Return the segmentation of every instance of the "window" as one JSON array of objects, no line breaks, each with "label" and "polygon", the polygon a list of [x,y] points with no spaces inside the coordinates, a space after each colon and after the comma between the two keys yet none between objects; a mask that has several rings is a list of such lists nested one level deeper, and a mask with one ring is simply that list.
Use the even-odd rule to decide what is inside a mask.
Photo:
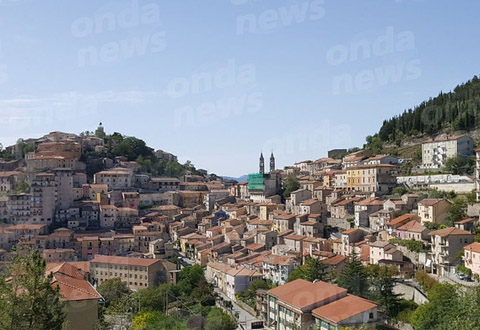
[{"label": "window", "polygon": [[370,312],[369,315],[369,319],[373,319],[374,317],[374,316],[373,312]]}]

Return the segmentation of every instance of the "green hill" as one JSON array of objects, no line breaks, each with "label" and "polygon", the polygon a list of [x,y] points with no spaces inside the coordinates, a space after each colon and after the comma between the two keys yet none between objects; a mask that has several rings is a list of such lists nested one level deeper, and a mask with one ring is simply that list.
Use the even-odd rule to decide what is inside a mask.
[{"label": "green hill", "polygon": [[378,133],[367,137],[367,143],[364,147],[371,150],[375,153],[383,152],[386,146],[403,146],[407,142],[411,142],[417,139],[428,136],[433,136],[444,133],[468,132],[477,129],[480,125],[480,80],[476,75],[470,80],[463,84],[456,86],[453,91],[446,93],[440,92],[439,95],[424,102],[412,109],[405,110],[402,114],[384,121]]}]

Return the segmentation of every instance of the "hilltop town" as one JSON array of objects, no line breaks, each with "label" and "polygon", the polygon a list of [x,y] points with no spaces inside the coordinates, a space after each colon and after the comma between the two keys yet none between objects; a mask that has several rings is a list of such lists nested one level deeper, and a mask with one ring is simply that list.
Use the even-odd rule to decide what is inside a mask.
[{"label": "hilltop town", "polygon": [[[478,234],[480,149],[474,149],[474,140],[466,135],[436,137],[421,143],[421,162],[410,175],[399,175],[399,169],[413,160],[386,154],[373,154],[367,149],[336,149],[316,160],[304,160],[278,170],[273,152],[267,160],[260,154],[257,173],[250,174],[246,183],[225,179],[196,168],[189,162],[181,166],[174,154],[148,148],[143,141],[116,133],[108,135],[101,124],[96,131],[79,134],[53,132],[37,139],[21,140],[1,151],[0,172],[0,261],[6,270],[17,252],[24,249],[39,253],[46,263],[46,273],[53,276],[51,285],[59,288],[71,329],[90,329],[109,318],[114,324],[119,319],[97,312],[106,300],[99,291],[118,280],[129,295],[184,281],[190,269],[198,270],[215,299],[212,303],[235,316],[234,327],[287,329],[317,327],[330,330],[342,327],[408,326],[409,317],[398,317],[401,312],[413,314],[418,306],[428,302],[429,282],[451,283],[467,287],[477,282],[480,274],[480,241]],[[167,310],[173,306],[191,316],[195,314],[179,303],[176,292],[170,302],[161,300]],[[476,152],[476,176],[453,166],[473,160]],[[389,290],[378,295],[372,276],[384,280]]]}]

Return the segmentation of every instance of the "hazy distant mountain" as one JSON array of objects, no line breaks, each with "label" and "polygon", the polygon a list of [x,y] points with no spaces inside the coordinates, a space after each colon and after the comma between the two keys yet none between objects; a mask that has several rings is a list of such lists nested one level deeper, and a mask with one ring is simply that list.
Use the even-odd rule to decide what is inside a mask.
[{"label": "hazy distant mountain", "polygon": [[239,177],[232,177],[226,176],[222,176],[223,178],[231,180],[236,180],[238,182],[243,182],[248,180],[248,175],[243,175]]}]

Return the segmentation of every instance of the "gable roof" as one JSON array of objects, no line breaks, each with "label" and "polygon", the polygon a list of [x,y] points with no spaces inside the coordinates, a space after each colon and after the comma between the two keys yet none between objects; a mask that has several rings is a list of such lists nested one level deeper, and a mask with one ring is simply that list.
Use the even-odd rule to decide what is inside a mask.
[{"label": "gable roof", "polygon": [[441,229],[430,232],[430,235],[433,236],[437,236],[446,237],[452,235],[473,235],[471,232],[463,230],[453,227],[449,227],[447,228]]},{"label": "gable roof", "polygon": [[95,255],[95,258],[90,262],[93,263],[118,264],[125,265],[139,266],[148,267],[162,260],[158,259],[135,258],[129,257],[113,256],[101,255]]},{"label": "gable roof", "polygon": [[333,298],[339,298],[345,296],[348,290],[335,285],[321,281],[314,283],[302,279],[298,279],[293,281],[272,289],[267,292],[270,295],[275,297],[283,303],[300,311],[302,311],[308,307],[320,302],[332,299]]},{"label": "gable roof", "polygon": [[468,250],[473,252],[480,253],[480,244],[479,242],[475,242],[473,243],[472,243],[464,247],[464,250]]},{"label": "gable roof", "polygon": [[377,304],[370,301],[357,296],[348,294],[346,297],[340,299],[333,302],[317,308],[312,311],[312,313],[314,316],[337,324],[354,316],[372,309],[377,307]]},{"label": "gable roof", "polygon": [[404,214],[393,219],[387,223],[385,224],[388,226],[392,226],[405,224],[407,222],[416,218],[417,218],[417,216],[413,214],[407,214]]},{"label": "gable roof", "polygon": [[413,220],[397,228],[398,231],[403,231],[420,233],[428,229],[416,220]]},{"label": "gable roof", "polygon": [[83,279],[72,277],[59,273],[55,273],[53,276],[52,284],[51,282],[52,287],[59,287],[60,293],[62,297],[61,300],[68,301],[93,300],[98,300],[102,299],[102,297],[89,282]]}]

